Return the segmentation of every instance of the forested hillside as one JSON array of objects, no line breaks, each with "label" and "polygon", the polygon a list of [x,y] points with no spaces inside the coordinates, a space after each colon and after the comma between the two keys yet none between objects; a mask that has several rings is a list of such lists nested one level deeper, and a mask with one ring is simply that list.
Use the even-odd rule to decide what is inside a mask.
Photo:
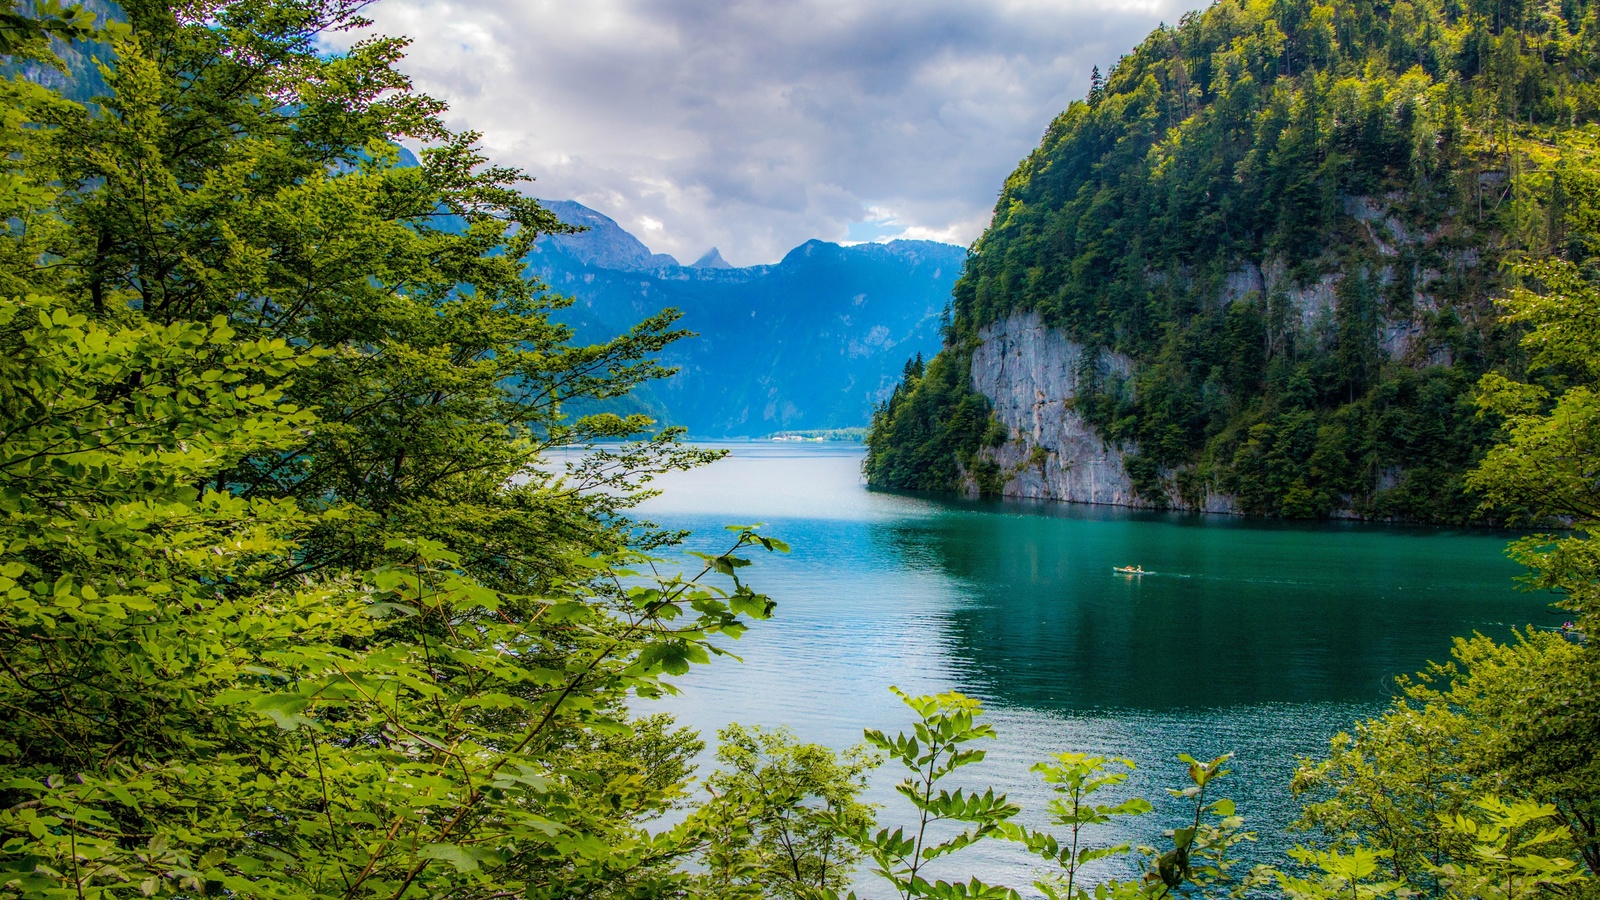
[{"label": "forested hillside", "polygon": [[[1042,143],[1006,181],[991,225],[955,288],[955,320],[926,374],[909,377],[876,416],[867,471],[874,486],[1014,493],[1076,499],[1124,485],[1117,502],[1303,517],[1335,514],[1459,521],[1476,515],[1461,476],[1496,438],[1471,399],[1478,377],[1492,369],[1522,370],[1515,332],[1495,315],[1509,260],[1555,255],[1586,264],[1594,253],[1596,181],[1581,163],[1594,153],[1600,20],[1586,2],[1226,0],[1153,33],[1050,124]],[[1015,358],[1004,371],[994,358],[1028,328],[1043,329],[1062,357],[1033,364],[1071,367],[1054,396],[1023,396]],[[1112,473],[1085,487],[1073,482],[1090,462]]]}]

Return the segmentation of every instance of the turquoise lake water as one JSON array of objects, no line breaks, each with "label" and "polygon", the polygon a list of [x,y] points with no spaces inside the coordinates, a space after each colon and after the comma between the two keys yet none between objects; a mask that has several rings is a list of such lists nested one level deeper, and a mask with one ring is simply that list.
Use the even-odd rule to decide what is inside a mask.
[{"label": "turquoise lake water", "polygon": [[[1038,825],[1049,794],[1028,767],[1052,753],[1073,750],[1131,757],[1140,768],[1127,787],[1158,801],[1158,809],[1117,836],[1138,843],[1157,843],[1177,814],[1162,789],[1181,786],[1177,755],[1238,754],[1225,790],[1261,838],[1253,853],[1263,860],[1292,845],[1295,804],[1286,787],[1297,757],[1321,752],[1332,735],[1389,703],[1394,677],[1448,656],[1452,636],[1477,632],[1506,637],[1513,626],[1556,624],[1545,596],[1518,591],[1502,533],[1335,524],[1306,525],[1056,504],[963,500],[867,491],[859,473],[862,449],[846,445],[730,444],[731,455],[707,468],[662,479],[640,514],[664,526],[694,529],[697,550],[725,541],[724,525],[757,522],[795,548],[786,556],[762,554],[747,580],[777,601],[777,615],[729,647],[744,660],[719,659],[678,681],[682,694],[644,707],[669,711],[708,738],[728,722],[790,727],[804,739],[842,748],[860,740],[862,727],[907,728],[910,714],[887,690],[891,684],[913,692],[958,690],[983,700],[999,736],[960,784],[1002,790],[1025,806],[1024,820]],[[1011,885],[1028,895],[1033,862],[1014,849],[996,844],[962,852],[941,872]],[[884,824],[910,823],[909,811],[891,791],[900,774],[884,769],[870,790]],[[1150,574],[1137,578],[1115,575],[1112,566],[1139,564]]]}]

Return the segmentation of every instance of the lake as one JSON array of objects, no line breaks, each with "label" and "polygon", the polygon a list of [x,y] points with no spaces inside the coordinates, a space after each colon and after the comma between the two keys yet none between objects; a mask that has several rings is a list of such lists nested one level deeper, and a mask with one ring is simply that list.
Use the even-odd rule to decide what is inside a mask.
[{"label": "lake", "polygon": [[[962,787],[994,786],[1025,806],[1024,821],[1039,825],[1049,794],[1028,767],[1053,753],[1072,750],[1131,757],[1140,767],[1126,787],[1158,802],[1156,812],[1136,820],[1118,839],[1155,844],[1177,815],[1162,789],[1182,786],[1177,755],[1238,754],[1224,788],[1261,839],[1253,853],[1263,859],[1294,844],[1286,830],[1297,809],[1287,787],[1297,758],[1322,752],[1330,736],[1383,709],[1393,695],[1394,677],[1448,657],[1452,636],[1476,632],[1505,637],[1515,625],[1556,623],[1546,597],[1517,590],[1518,567],[1504,556],[1506,534],[1333,523],[1300,524],[1057,504],[968,500],[867,491],[859,472],[863,449],[845,444],[726,444],[732,455],[708,467],[657,481],[663,493],[643,506],[640,515],[664,526],[693,529],[695,549],[720,549],[725,525],[756,523],[794,546],[791,555],[761,554],[746,580],[778,601],[775,616],[729,647],[743,662],[722,658],[677,681],[682,694],[643,707],[670,711],[713,743],[716,730],[729,723],[790,727],[803,739],[841,748],[860,741],[862,727],[907,728],[910,714],[888,691],[891,684],[917,693],[958,690],[983,700],[998,734],[984,763],[959,772]],[[1031,860],[1013,848],[997,845],[963,851],[941,873],[1008,884],[1030,897]],[[869,792],[884,824],[911,823],[909,809],[891,790],[900,774],[883,768]],[[1142,565],[1143,577],[1116,576],[1112,567]]]}]

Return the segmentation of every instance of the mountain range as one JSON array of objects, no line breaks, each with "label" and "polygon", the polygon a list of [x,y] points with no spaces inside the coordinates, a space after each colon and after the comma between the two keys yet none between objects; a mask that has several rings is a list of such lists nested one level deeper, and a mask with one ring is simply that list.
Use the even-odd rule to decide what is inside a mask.
[{"label": "mountain range", "polygon": [[616,412],[646,411],[663,424],[685,426],[694,438],[760,437],[783,431],[825,430],[864,427],[899,379],[907,359],[939,349],[941,317],[966,258],[965,248],[934,242],[905,240],[847,246],[812,239],[791,251],[775,264],[734,268],[713,248],[689,266],[666,254],[657,254],[607,216],[572,201],[542,201],[566,223],[587,229],[576,234],[544,236],[530,257],[530,270],[555,291],[575,298],[575,304],[558,315],[583,340],[602,340],[669,306],[684,313],[679,325],[697,334],[668,347],[661,360],[680,369],[675,376],[636,392]]}]

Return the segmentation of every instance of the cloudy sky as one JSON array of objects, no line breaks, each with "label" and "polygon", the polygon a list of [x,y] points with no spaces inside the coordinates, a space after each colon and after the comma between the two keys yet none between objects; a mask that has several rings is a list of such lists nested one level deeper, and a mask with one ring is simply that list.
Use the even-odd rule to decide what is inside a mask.
[{"label": "cloudy sky", "polygon": [[714,245],[736,266],[771,262],[809,238],[851,242],[913,236],[966,244],[982,233],[1003,180],[1039,139],[1052,116],[1086,91],[1091,65],[1106,68],[1161,21],[1171,22],[1200,0],[382,0],[368,9],[379,30],[414,38],[406,68],[421,89],[451,103],[450,125],[480,131],[495,160],[521,166],[537,178],[531,192],[546,199],[575,199],[612,217],[656,250],[690,262]]}]

